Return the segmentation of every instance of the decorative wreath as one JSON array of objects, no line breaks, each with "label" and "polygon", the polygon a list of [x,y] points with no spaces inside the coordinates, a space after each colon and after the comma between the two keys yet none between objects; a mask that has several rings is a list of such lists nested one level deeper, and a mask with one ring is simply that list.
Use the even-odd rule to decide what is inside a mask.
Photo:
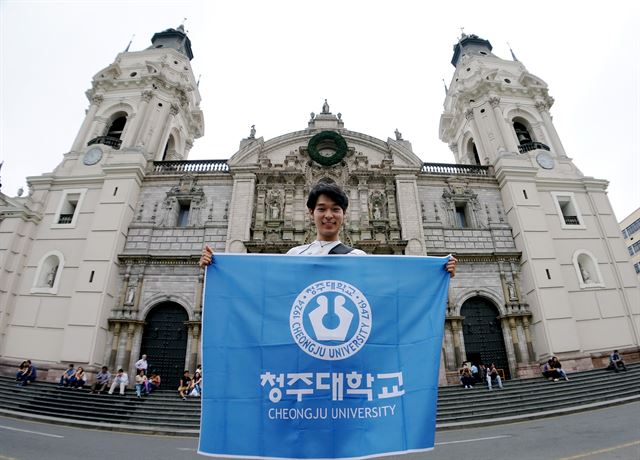
[{"label": "decorative wreath", "polygon": [[[332,131],[322,131],[311,138],[308,144],[307,150],[311,158],[316,162],[324,166],[331,166],[340,162],[345,156],[348,150],[346,141],[339,133]],[[327,141],[332,142],[335,146],[335,151],[333,155],[327,156],[321,155],[318,151],[318,146]]]}]

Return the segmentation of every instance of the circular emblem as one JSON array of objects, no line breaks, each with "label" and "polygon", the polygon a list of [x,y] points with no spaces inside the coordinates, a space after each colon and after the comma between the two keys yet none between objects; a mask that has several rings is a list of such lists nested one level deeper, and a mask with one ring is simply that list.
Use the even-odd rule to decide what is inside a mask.
[{"label": "circular emblem", "polygon": [[325,166],[331,166],[340,162],[345,156],[347,152],[347,144],[345,140],[339,133],[332,131],[323,131],[311,137],[307,149],[310,156],[315,162]]},{"label": "circular emblem", "polygon": [[354,286],[346,282],[335,280],[324,280],[313,283],[302,290],[296,298],[292,306],[290,314],[290,331],[295,342],[304,352],[315,358],[332,361],[345,359],[354,355],[364,346],[370,335],[372,324],[372,314],[370,304],[362,292]]}]

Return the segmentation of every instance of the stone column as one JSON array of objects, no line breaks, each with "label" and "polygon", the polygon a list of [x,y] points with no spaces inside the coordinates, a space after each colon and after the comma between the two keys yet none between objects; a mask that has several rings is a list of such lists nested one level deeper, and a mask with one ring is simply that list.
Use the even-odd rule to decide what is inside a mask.
[{"label": "stone column", "polygon": [[134,146],[140,146],[141,144],[140,134],[147,119],[147,114],[149,103],[153,96],[153,91],[147,90],[142,92],[141,99],[136,116],[134,120],[135,124],[128,131],[124,137],[123,144]]},{"label": "stone column", "polygon": [[120,341],[120,336],[121,324],[118,322],[112,322],[112,340],[111,349],[108,360],[107,359],[107,364],[112,371],[117,364],[117,359],[118,349]]},{"label": "stone column", "polygon": [[117,342],[117,346],[116,357],[114,363],[114,369],[116,370],[119,368],[127,369],[124,361],[125,359],[126,346],[127,338],[127,324],[124,322],[120,322],[116,324],[118,324],[120,329],[119,334],[119,338]]},{"label": "stone column", "polygon": [[94,119],[88,132],[91,133],[86,137],[88,138],[87,142],[93,138],[103,135],[106,135],[106,131],[108,119],[104,118],[105,117],[95,116]]},{"label": "stone column", "polygon": [[141,296],[142,294],[143,283],[144,279],[144,276],[141,272],[138,276],[137,281],[136,292],[133,304],[131,308],[136,312],[139,310]]},{"label": "stone column", "polygon": [[[392,239],[399,239],[400,237],[398,225],[398,213],[395,187],[392,181],[388,181],[385,186],[387,199],[388,209],[388,213],[389,227],[392,231],[391,235],[390,235]],[[419,210],[420,208],[419,218],[422,222],[423,218],[422,211],[422,204],[419,199]]]},{"label": "stone column", "polygon": [[234,177],[232,196],[232,201],[229,208],[229,214],[227,235],[225,249],[226,252],[237,253],[246,253],[246,248],[244,242],[250,240],[250,231],[255,191],[255,184],[256,176],[252,173],[236,173]]},{"label": "stone column", "polygon": [[187,358],[188,361],[186,369],[190,369],[195,370],[197,364],[200,364],[200,329],[201,327],[200,322],[194,322],[188,322],[188,331],[190,339],[188,349],[189,347],[189,352]]},{"label": "stone column", "polygon": [[456,370],[455,363],[454,345],[453,332],[451,321],[447,318],[445,322],[444,333],[444,347],[443,351],[444,355],[444,361],[446,366],[446,370],[451,371]]},{"label": "stone column", "polygon": [[366,178],[360,176],[357,188],[358,196],[358,204],[360,213],[358,221],[358,225],[363,239],[370,239],[374,236],[369,225],[369,210],[368,201],[369,203],[368,188]]},{"label": "stone column", "polygon": [[463,340],[462,333],[462,317],[452,318],[451,323],[452,332],[454,348],[454,356],[455,360],[454,364],[456,370],[459,368],[464,360],[463,355],[462,344]]},{"label": "stone column", "polygon": [[100,105],[104,99],[102,95],[93,95],[91,99],[91,103],[87,113],[75,139],[71,149],[72,151],[77,152],[83,151],[86,146],[86,143],[91,139],[86,139],[90,128],[94,121],[94,118]]},{"label": "stone column", "polygon": [[123,357],[124,362],[122,363],[122,367],[126,370],[130,368],[131,364],[131,356],[135,331],[135,323],[129,321],[126,328],[126,342]]},{"label": "stone column", "polygon": [[516,323],[516,319],[513,317],[509,317],[508,320],[509,329],[511,334],[513,350],[515,355],[516,364],[522,363],[522,356],[519,343],[519,338],[517,332]]},{"label": "stone column", "polygon": [[[288,230],[293,229],[294,225],[294,215],[295,193],[295,185],[293,182],[291,177],[288,177],[285,185],[284,192],[283,214],[284,224],[284,228]],[[286,238],[284,238],[284,234],[282,239],[293,239],[293,233]]]},{"label": "stone column", "polygon": [[514,263],[512,261],[511,264],[511,270],[514,286],[519,303],[523,303],[523,297],[521,291],[520,285],[519,272],[516,268]]},{"label": "stone column", "polygon": [[523,316],[522,321],[526,342],[527,350],[529,357],[530,362],[536,359],[532,342],[531,334],[529,326],[530,326],[529,319],[527,316]]},{"label": "stone column", "polygon": [[505,302],[505,307],[508,314],[510,311],[510,300],[508,288],[506,278],[505,272],[503,271],[501,266],[500,273],[500,277],[501,285]]},{"label": "stone column", "polygon": [[[129,360],[132,364],[136,362],[141,356],[141,346],[143,331],[143,323],[139,322],[134,325],[134,330],[132,338],[132,346]],[[134,376],[136,371],[133,368]]]},{"label": "stone column", "polygon": [[[476,121],[474,115],[473,109],[469,109],[465,111],[465,117],[468,123],[477,150],[478,156],[482,161],[482,155],[488,156],[488,146],[489,142],[485,142],[485,140],[482,136],[482,131],[478,130]],[[465,160],[468,163],[472,162],[467,151],[467,155]],[[466,146],[462,146],[464,150]]]},{"label": "stone column", "polygon": [[131,264],[127,264],[124,276],[123,277],[123,283],[122,292],[119,303],[118,305],[122,308],[124,308],[125,303],[129,286],[131,269]]},{"label": "stone column", "polygon": [[500,97],[496,96],[489,97],[489,102],[492,108],[496,123],[498,126],[502,139],[501,145],[505,150],[513,152],[518,152],[518,147],[514,140],[514,136],[508,126],[504,118],[500,105]]},{"label": "stone column", "polygon": [[419,199],[416,179],[416,175],[404,174],[398,174],[396,177],[396,187],[399,199],[399,217],[401,228],[401,237],[408,242],[405,251],[405,255],[425,255],[426,251],[424,245],[424,235],[422,225],[420,200]]},{"label": "stone column", "polygon": [[162,125],[162,129],[156,130],[153,134],[151,139],[148,144],[149,152],[152,153],[155,160],[161,160],[161,155],[164,150],[164,146],[161,145],[162,141],[168,139],[168,132],[173,119],[179,113],[179,107],[175,104],[172,103]]},{"label": "stone column", "polygon": [[556,130],[549,112],[550,105],[546,102],[542,101],[538,101],[535,105],[539,111],[542,117],[544,125],[549,136],[553,148],[558,155],[566,157],[566,153],[559,137]]}]

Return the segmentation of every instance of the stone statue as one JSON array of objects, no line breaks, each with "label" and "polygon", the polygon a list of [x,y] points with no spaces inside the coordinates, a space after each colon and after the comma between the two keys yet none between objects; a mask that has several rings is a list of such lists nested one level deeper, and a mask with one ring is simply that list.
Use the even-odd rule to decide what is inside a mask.
[{"label": "stone statue", "polygon": [[395,132],[396,141],[403,141],[402,134],[396,127]]},{"label": "stone statue", "polygon": [[132,286],[128,288],[125,301],[125,305],[133,305],[133,304],[135,297],[135,292],[136,288]]},{"label": "stone statue", "polygon": [[590,276],[590,274],[586,268],[580,263],[578,263],[583,281],[586,284],[594,283]]},{"label": "stone statue", "polygon": [[374,220],[380,220],[385,218],[385,198],[384,194],[378,191],[376,191],[371,194],[370,199],[370,206],[371,218]]},{"label": "stone statue", "polygon": [[514,283],[512,282],[508,282],[507,285],[508,292],[509,296],[509,300],[517,300],[517,295],[515,289]]},{"label": "stone statue", "polygon": [[280,218],[281,206],[281,200],[280,193],[276,190],[271,190],[268,195],[266,202],[268,214],[268,219],[272,220],[276,220]]},{"label": "stone statue", "polygon": [[249,138],[250,139],[254,139],[255,137],[256,132],[255,125],[251,125],[250,133]]},{"label": "stone statue", "polygon": [[326,98],[322,107],[322,114],[330,114],[330,109]]},{"label": "stone statue", "polygon": [[46,284],[50,287],[53,287],[56,278],[58,267],[58,265],[56,265],[48,272],[46,280]]}]

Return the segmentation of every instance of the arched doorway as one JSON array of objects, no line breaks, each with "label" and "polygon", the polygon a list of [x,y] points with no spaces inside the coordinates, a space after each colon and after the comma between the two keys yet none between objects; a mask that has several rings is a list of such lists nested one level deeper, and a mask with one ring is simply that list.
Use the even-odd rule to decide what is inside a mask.
[{"label": "arched doorway", "polygon": [[187,338],[187,327],[188,315],[184,308],[175,303],[167,302],[154,307],[147,315],[142,340],[140,354],[148,354],[149,372],[156,372],[160,374],[163,388],[177,388],[181,376],[185,365]]},{"label": "arched doorway", "polygon": [[482,297],[476,296],[465,301],[461,308],[461,314],[464,318],[462,325],[467,360],[476,363],[483,363],[487,365],[495,363],[496,367],[504,370],[505,376],[509,378],[509,365],[498,311],[491,302]]}]

